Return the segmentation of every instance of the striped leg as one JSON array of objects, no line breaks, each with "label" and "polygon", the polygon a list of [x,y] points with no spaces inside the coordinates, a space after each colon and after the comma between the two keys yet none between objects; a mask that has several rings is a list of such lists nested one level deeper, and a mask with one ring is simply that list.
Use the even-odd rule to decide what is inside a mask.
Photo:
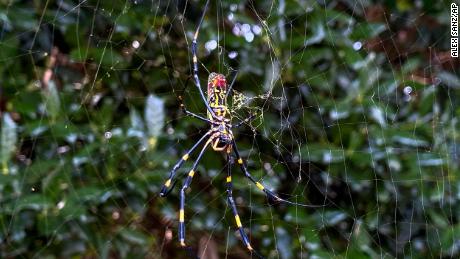
[{"label": "striped leg", "polygon": [[183,185],[180,191],[180,201],[179,222],[179,240],[182,247],[186,247],[185,240],[185,215],[184,211],[185,205],[185,192],[190,185],[196,169],[200,160],[209,144],[212,142],[213,138],[214,137],[210,137],[200,152],[187,176]]},{"label": "striped leg", "polygon": [[209,105],[204,95],[198,75],[198,69],[197,48],[197,40],[199,32],[199,30],[202,24],[205,15],[209,4],[209,0],[207,0],[204,9],[203,13],[196,30],[194,36],[191,46],[192,57],[193,65],[193,75],[195,84],[199,91],[202,99],[208,111],[209,111],[213,118],[217,118],[214,112]]},{"label": "striped leg", "polygon": [[[180,107],[184,113],[188,116],[190,116],[207,122],[211,124],[216,124],[216,122],[214,122],[208,119],[194,113],[187,110],[185,104],[184,104],[182,95],[180,95],[179,94],[178,99],[180,103]],[[189,79],[190,81],[190,77],[188,77],[185,83],[185,86],[183,90],[182,89],[182,93],[184,93],[188,85]]]},{"label": "striped leg", "polygon": [[173,181],[177,171],[189,157],[189,154],[193,152],[198,146],[200,144],[213,132],[209,131],[204,135],[190,148],[188,152],[185,153],[182,157],[175,165],[171,171],[169,176],[165,183],[164,184],[160,192],[160,196],[163,197],[167,196],[172,189],[171,186],[175,186],[172,184],[172,180]]},{"label": "striped leg", "polygon": [[235,203],[233,197],[232,191],[233,187],[232,180],[232,175],[231,171],[232,167],[232,162],[231,158],[229,154],[227,154],[227,159],[228,163],[226,183],[227,183],[227,198],[228,202],[231,207],[235,220],[237,226],[241,236],[243,244],[247,247],[248,250],[259,258],[263,258],[260,254],[255,251],[250,244],[249,239],[245,232],[238,214]]},{"label": "striped leg", "polygon": [[231,92],[234,84],[236,80],[238,74],[238,70],[235,70],[231,84],[230,84],[226,94],[226,101]]},{"label": "striped leg", "polygon": [[322,207],[327,206],[325,205],[314,205],[302,204],[294,202],[289,201],[281,198],[276,194],[273,192],[269,190],[262,184],[258,181],[256,181],[252,175],[249,172],[242,159],[239,154],[236,143],[237,142],[233,141],[233,149],[237,158],[237,161],[240,166],[241,169],[244,173],[247,178],[256,185],[259,189],[265,193],[268,199],[279,202],[283,202],[289,204],[298,206],[315,208]]}]

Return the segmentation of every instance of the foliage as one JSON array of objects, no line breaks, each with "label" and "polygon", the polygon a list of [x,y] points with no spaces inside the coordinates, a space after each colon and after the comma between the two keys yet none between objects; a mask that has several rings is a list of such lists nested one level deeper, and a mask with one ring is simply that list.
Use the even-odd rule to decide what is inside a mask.
[{"label": "foliage", "polygon": [[[234,168],[235,192],[242,222],[250,233],[253,246],[269,258],[313,258],[440,257],[447,258],[460,256],[459,108],[458,103],[460,83],[459,61],[449,56],[449,3],[441,1],[365,1],[280,1],[212,2],[200,32],[199,56],[202,83],[207,77],[207,70],[230,74],[234,68],[239,73],[234,88],[249,100],[234,116],[244,119],[252,110],[257,112],[257,120],[235,131],[240,148],[255,176],[290,200],[325,206],[316,210],[271,203]],[[190,76],[190,41],[203,9],[204,1],[29,1],[1,0],[0,5],[0,87],[1,136],[0,155],[2,171],[0,175],[0,254],[2,258],[122,257],[131,258],[187,258],[177,241],[178,188],[166,199],[160,198],[158,193],[168,172],[181,156],[207,130],[207,124],[182,115],[177,100]],[[225,160],[220,154],[209,151],[204,157],[187,199],[187,239],[192,247],[202,249],[208,244],[208,252],[231,258],[249,257],[235,230],[234,221],[225,201]],[[250,41],[231,32],[236,22],[258,25],[262,32]],[[183,98],[193,112],[205,114],[197,91],[190,82]],[[219,48],[209,52],[203,45],[211,39],[218,40]]]}]

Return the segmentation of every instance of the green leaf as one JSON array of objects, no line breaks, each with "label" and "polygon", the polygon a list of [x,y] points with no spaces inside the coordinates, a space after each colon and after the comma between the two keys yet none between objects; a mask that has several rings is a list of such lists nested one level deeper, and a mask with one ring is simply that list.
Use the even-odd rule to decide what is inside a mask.
[{"label": "green leaf", "polygon": [[75,196],[72,196],[72,199],[78,199],[78,200],[91,202],[98,203],[103,203],[113,196],[119,195],[118,194],[118,190],[114,190],[106,189],[100,186],[88,186],[79,189],[76,191]]},{"label": "green leaf", "polygon": [[405,134],[401,135],[396,135],[392,137],[392,139],[393,141],[406,146],[417,147],[425,147],[429,145],[429,142],[426,141],[422,139],[407,135],[408,134]]},{"label": "green leaf", "polygon": [[320,143],[313,143],[309,144],[303,146],[300,150],[300,155],[301,153],[302,160],[327,164],[336,163],[343,161],[344,157],[344,150],[331,144]]},{"label": "green leaf", "polygon": [[447,160],[447,158],[444,158],[437,153],[419,153],[417,157],[417,162],[419,166],[424,167],[433,167],[440,166],[445,164]]},{"label": "green leaf", "polygon": [[382,32],[386,29],[386,25],[382,23],[374,23],[362,22],[357,24],[354,28],[352,33],[349,37],[355,40],[361,40],[371,38],[376,36]]},{"label": "green leaf", "polygon": [[328,212],[323,212],[315,214],[315,216],[320,220],[317,220],[317,222],[321,222],[326,226],[333,226],[341,222],[346,219],[348,217],[346,213],[341,211],[326,211]]},{"label": "green leaf", "polygon": [[385,127],[386,127],[386,116],[382,107],[376,106],[374,106],[370,108],[370,117],[377,122],[380,126]]},{"label": "green leaf", "polygon": [[123,68],[125,65],[123,58],[118,52],[111,48],[106,46],[103,46],[99,48],[83,48],[73,49],[70,54],[71,57],[76,60],[81,61],[88,59],[99,65],[100,64],[105,68]]},{"label": "green leaf", "polygon": [[131,126],[128,131],[127,134],[128,137],[131,137],[144,138],[145,135],[144,130],[144,124],[142,119],[138,112],[133,107],[130,112],[130,120]]},{"label": "green leaf", "polygon": [[148,237],[144,234],[139,231],[131,229],[123,228],[120,232],[121,237],[124,239],[128,242],[139,245],[143,246],[147,244],[148,242]]},{"label": "green leaf", "polygon": [[8,174],[9,170],[7,164],[10,158],[16,149],[17,139],[17,126],[8,113],[4,113],[2,120],[2,124],[0,140],[1,140],[0,151],[0,161],[3,168],[2,169],[3,174]]},{"label": "green leaf", "polygon": [[157,138],[161,135],[161,132],[164,126],[165,116],[164,105],[164,101],[160,98],[152,94],[147,97],[145,106],[144,117],[148,133],[149,140],[148,141],[150,148],[154,148],[157,142]]},{"label": "green leaf", "polygon": [[313,22],[312,26],[311,24],[312,35],[305,41],[304,46],[307,46],[319,43],[320,42],[325,38],[326,32],[325,27],[324,29],[324,24],[323,22],[318,20],[319,19],[315,19]]},{"label": "green leaf", "polygon": [[439,71],[438,77],[442,80],[442,84],[443,83],[450,87],[454,89],[460,89],[460,76],[459,78],[458,74],[455,74],[445,71],[441,71],[440,73]]},{"label": "green leaf", "polygon": [[352,245],[357,247],[359,250],[364,251],[368,250],[371,244],[372,240],[371,236],[369,234],[366,229],[366,225],[360,220],[356,220],[358,221],[355,221],[354,228],[352,234]]},{"label": "green leaf", "polygon": [[20,211],[23,210],[27,209],[34,210],[38,211],[47,209],[53,206],[53,204],[51,200],[47,197],[43,195],[37,194],[33,194],[21,197],[18,201],[12,204],[11,203],[6,206],[6,210],[10,212]]},{"label": "green leaf", "polygon": [[430,218],[434,225],[440,228],[447,228],[449,224],[447,220],[444,216],[439,213],[435,211],[430,209],[428,212]]},{"label": "green leaf", "polygon": [[59,114],[60,108],[60,100],[58,91],[54,81],[50,80],[48,84],[46,89],[43,92],[44,101],[47,114],[51,117],[52,121],[55,121]]},{"label": "green leaf", "polygon": [[443,252],[444,256],[447,258],[451,257],[452,255],[456,256],[460,255],[459,243],[460,237],[460,224],[456,224],[451,226],[444,228],[444,231],[441,232],[441,245]]}]

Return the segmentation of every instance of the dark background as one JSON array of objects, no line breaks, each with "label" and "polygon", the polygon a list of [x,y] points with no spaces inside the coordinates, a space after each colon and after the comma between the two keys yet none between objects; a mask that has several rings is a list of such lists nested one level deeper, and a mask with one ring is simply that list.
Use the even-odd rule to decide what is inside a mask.
[{"label": "dark background", "polygon": [[[315,209],[272,203],[234,167],[235,197],[241,219],[254,247],[268,258],[456,258],[460,257],[459,100],[459,60],[450,57],[450,1],[302,1],[280,0],[276,1],[212,1],[200,31],[199,44],[200,77],[205,87],[209,72],[216,71],[230,76],[234,70],[239,70],[234,89],[245,99],[232,101],[235,121],[256,112],[256,120],[234,131],[241,150],[256,178],[288,200],[325,206]],[[191,73],[190,42],[204,8],[204,1],[28,1],[0,0],[0,113],[1,117],[0,232],[0,258],[188,258],[177,242],[178,185],[168,198],[159,198],[158,193],[170,169],[188,148],[203,135],[209,125],[183,115],[176,98],[183,93],[185,102],[192,111],[205,115],[205,110],[193,83],[182,91]],[[250,258],[241,241],[225,199],[225,158],[209,149],[201,162],[187,197],[186,212],[187,243],[204,258]],[[182,176],[191,166],[196,153],[180,172]],[[234,30],[242,30],[249,23],[251,30],[235,36]],[[209,52],[205,46],[212,47],[212,39],[220,45]]]}]

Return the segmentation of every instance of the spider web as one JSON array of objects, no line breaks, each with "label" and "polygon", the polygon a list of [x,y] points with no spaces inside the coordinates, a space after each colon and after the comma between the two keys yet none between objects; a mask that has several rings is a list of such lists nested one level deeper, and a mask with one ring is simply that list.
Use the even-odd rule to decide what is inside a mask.
[{"label": "spider web", "polygon": [[[400,1],[392,5],[367,1],[279,1],[212,1],[200,30],[198,42],[199,75],[203,87],[210,72],[223,73],[231,83],[233,72],[238,71],[229,102],[233,122],[242,121],[254,114],[254,119],[234,131],[239,150],[255,179],[291,202],[319,205],[319,209],[269,202],[263,193],[247,180],[237,165],[233,165],[234,195],[241,220],[254,248],[268,258],[312,258],[457,257],[460,252],[459,198],[458,141],[458,60],[448,57],[449,30],[445,11],[449,4]],[[191,79],[191,41],[203,9],[204,1],[61,1],[33,3],[26,1],[0,1],[0,51],[2,134],[1,221],[1,257],[87,256],[96,257],[186,258],[192,256],[178,247],[177,232],[180,187],[198,152],[179,170],[179,180],[167,199],[157,196],[173,164],[205,133],[209,125],[181,114],[177,99],[181,94],[188,109],[205,117],[206,110]],[[201,161],[186,198],[186,242],[201,258],[251,258],[237,231],[231,210],[226,203],[225,177],[228,164],[221,154],[208,150]]]}]

